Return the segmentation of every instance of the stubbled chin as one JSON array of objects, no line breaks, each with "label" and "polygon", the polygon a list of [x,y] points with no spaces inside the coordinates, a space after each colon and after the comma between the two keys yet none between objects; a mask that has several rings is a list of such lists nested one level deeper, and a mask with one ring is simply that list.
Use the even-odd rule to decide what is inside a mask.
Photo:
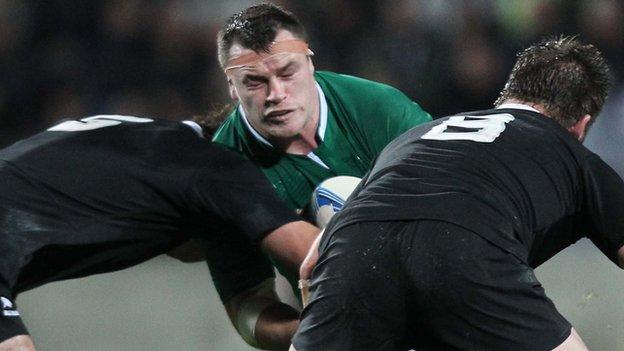
[{"label": "stubbled chin", "polygon": [[269,117],[265,118],[266,122],[270,124],[274,124],[278,125],[281,124],[285,124],[289,122],[293,116],[293,111],[290,112],[282,115],[281,115]]},{"label": "stubbled chin", "polygon": [[282,123],[273,123],[271,128],[269,128],[269,132],[272,136],[280,138],[288,138],[297,136],[300,133],[301,129],[286,122]]}]

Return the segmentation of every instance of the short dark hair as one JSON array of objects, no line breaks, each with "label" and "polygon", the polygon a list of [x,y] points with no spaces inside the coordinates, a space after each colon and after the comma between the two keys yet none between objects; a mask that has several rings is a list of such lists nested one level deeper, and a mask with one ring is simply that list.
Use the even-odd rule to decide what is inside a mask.
[{"label": "short dark hair", "polygon": [[295,15],[288,11],[274,4],[264,3],[249,7],[231,16],[225,23],[220,30],[217,37],[219,63],[223,69],[229,58],[228,51],[234,43],[238,43],[244,47],[256,51],[268,51],[270,45],[276,37],[278,30],[282,29],[290,31],[294,36],[307,42],[308,38],[305,29]]},{"label": "short dark hair", "polygon": [[605,60],[599,50],[592,45],[580,43],[576,37],[566,37],[562,36],[545,40],[526,49],[520,53],[505,86],[494,105],[498,106],[506,100],[511,99],[540,104],[548,115],[567,128],[573,125],[583,116],[588,114],[595,118],[603,107],[610,87],[610,79],[609,70]]}]

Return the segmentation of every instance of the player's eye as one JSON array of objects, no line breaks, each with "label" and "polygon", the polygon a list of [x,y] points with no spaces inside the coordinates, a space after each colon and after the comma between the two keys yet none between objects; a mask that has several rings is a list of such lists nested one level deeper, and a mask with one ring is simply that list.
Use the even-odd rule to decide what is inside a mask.
[{"label": "player's eye", "polygon": [[245,87],[249,89],[253,89],[260,88],[262,85],[263,87],[264,82],[259,80],[248,80],[244,82]]},{"label": "player's eye", "polygon": [[287,70],[289,71],[282,72],[280,75],[281,78],[289,78],[293,76],[296,73],[295,70]]},{"label": "player's eye", "polygon": [[299,70],[300,65],[291,62],[291,63],[282,68],[278,75],[279,77],[283,79],[287,79],[293,77]]},{"label": "player's eye", "polygon": [[293,79],[294,77],[294,73],[290,73],[292,74],[284,74],[280,75],[280,77],[279,78],[284,81],[289,81]]}]

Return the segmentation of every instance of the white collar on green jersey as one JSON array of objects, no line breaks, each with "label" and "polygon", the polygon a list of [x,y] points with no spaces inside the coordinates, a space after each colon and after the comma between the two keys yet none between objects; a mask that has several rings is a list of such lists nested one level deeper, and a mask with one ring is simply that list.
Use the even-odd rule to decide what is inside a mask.
[{"label": "white collar on green jersey", "polygon": [[[319,124],[317,130],[317,134],[322,142],[324,138],[327,125],[328,112],[327,103],[324,93],[318,83],[315,83],[319,94],[319,99],[320,113]],[[245,125],[256,140],[272,148],[275,148],[271,143],[252,127],[247,118],[243,107],[239,103],[238,110]]]},{"label": "white collar on green jersey", "polygon": [[505,103],[500,105],[495,109],[508,109],[506,108],[514,109],[518,109],[531,111],[535,112],[540,113],[539,111],[529,105],[516,103]]}]

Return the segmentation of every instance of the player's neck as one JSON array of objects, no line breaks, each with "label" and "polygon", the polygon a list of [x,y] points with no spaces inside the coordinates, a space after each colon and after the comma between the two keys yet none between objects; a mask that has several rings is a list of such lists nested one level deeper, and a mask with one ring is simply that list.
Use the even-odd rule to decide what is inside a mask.
[{"label": "player's neck", "polygon": [[545,116],[550,117],[546,112],[545,108],[540,104],[532,102],[530,102],[511,98],[513,99],[508,99],[500,103],[499,106],[501,105],[508,104],[516,104],[525,105],[530,107],[536,110],[541,114]]},{"label": "player's neck", "polygon": [[278,147],[288,154],[292,154],[307,155],[318,147],[317,133],[318,117],[317,117],[315,122],[309,124],[313,127],[311,129],[307,126],[303,129],[301,133],[291,138],[278,141]]},{"label": "player's neck", "polygon": [[[584,140],[585,134],[591,119],[591,117],[588,113],[578,120],[571,126],[566,126],[562,125],[565,128],[576,138],[581,142]],[[517,99],[509,99],[502,102],[499,106],[506,104],[518,104],[528,106],[536,110],[541,114],[548,118],[552,118],[545,108],[541,104],[524,101]],[[560,124],[561,126],[561,122],[557,121]]]},{"label": "player's neck", "polygon": [[318,146],[318,140],[317,136],[320,118],[320,110],[319,106],[315,106],[312,112],[312,118],[308,121],[299,134],[291,138],[277,141],[278,147],[285,152],[289,154],[306,155],[315,150]]}]

